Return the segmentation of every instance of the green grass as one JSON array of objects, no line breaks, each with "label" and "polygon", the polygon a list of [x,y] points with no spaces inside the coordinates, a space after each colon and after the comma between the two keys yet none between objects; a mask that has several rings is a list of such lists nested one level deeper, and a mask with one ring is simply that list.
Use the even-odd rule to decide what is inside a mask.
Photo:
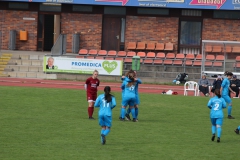
[{"label": "green grass", "polygon": [[[0,87],[0,160],[95,160],[93,159],[102,160],[146,160],[150,159],[177,160],[191,160],[238,159],[239,155],[239,148],[240,136],[236,135],[233,131],[240,123],[240,110],[238,104],[239,99],[233,99],[233,116],[237,116],[235,120],[224,119],[223,130],[221,139],[221,143],[211,142],[211,126],[209,118],[209,110],[206,105],[209,98],[203,97],[194,97],[174,96],[151,94],[140,94],[141,102],[139,116],[139,122],[135,123],[131,122],[120,122],[118,119],[120,111],[121,97],[121,93],[114,93],[117,99],[118,106],[113,110],[113,121],[111,133],[107,137],[107,142],[104,146],[100,144],[100,128],[97,120],[93,121],[88,120],[87,111],[87,105],[85,91],[77,90],[36,88],[14,87]],[[97,110],[95,110],[94,117],[97,118]],[[226,109],[223,113],[227,114]]]}]

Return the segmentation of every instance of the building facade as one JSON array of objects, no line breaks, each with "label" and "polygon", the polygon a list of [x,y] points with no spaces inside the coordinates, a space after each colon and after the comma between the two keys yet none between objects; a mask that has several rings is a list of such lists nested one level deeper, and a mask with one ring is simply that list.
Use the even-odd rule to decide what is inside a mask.
[{"label": "building facade", "polygon": [[[204,1],[186,0],[175,0],[160,2],[161,1],[139,0],[135,5],[135,0],[127,0],[119,2],[111,3],[110,0],[107,2],[89,1],[89,4],[80,4],[78,0],[74,4],[74,0],[64,1],[69,3],[42,3],[31,1],[0,1],[0,29],[2,38],[1,49],[5,50],[9,49],[10,30],[16,30],[16,50],[39,51],[50,51],[56,41],[59,34],[66,34],[67,38],[67,53],[72,53],[73,34],[80,34],[80,48],[102,50],[127,50],[128,42],[147,42],[174,43],[174,53],[198,54],[201,53],[201,40],[240,41],[240,13],[237,0],[228,1],[220,0],[214,1],[208,0]],[[27,31],[27,40],[20,40],[20,31]],[[81,1],[86,3],[86,0]]]}]

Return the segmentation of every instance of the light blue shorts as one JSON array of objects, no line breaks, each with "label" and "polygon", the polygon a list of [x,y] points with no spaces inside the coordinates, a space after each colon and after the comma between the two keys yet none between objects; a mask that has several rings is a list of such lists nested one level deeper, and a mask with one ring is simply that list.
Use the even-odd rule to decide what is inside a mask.
[{"label": "light blue shorts", "polygon": [[104,126],[111,127],[112,123],[112,116],[100,115],[99,116],[99,124],[102,128]]},{"label": "light blue shorts", "polygon": [[122,106],[127,107],[129,105],[130,106],[134,106],[136,103],[136,97],[124,97],[122,100]]},{"label": "light blue shorts", "polygon": [[223,118],[211,118],[211,121],[212,125],[218,125],[222,126],[223,122]]}]

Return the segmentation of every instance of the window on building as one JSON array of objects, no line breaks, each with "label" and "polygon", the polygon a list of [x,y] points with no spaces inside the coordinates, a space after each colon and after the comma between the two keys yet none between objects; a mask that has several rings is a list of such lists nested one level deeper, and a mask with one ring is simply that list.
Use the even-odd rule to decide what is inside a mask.
[{"label": "window on building", "polygon": [[119,15],[126,15],[126,7],[113,7],[105,6],[104,9],[104,14]]},{"label": "window on building", "polygon": [[213,14],[213,18],[226,19],[240,19],[240,12],[238,11],[224,11],[214,10]]},{"label": "window on building", "polygon": [[138,8],[137,12],[138,14],[151,15],[169,15],[169,10],[168,9],[164,9],[152,8]]},{"label": "window on building", "polygon": [[29,4],[27,3],[23,3],[13,2],[9,2],[8,5],[9,9],[25,9],[25,10],[29,9]]},{"label": "window on building", "polygon": [[73,11],[78,12],[92,12],[93,11],[93,7],[92,6],[82,5],[73,5],[72,8]]},{"label": "window on building", "polygon": [[180,38],[180,45],[197,45],[195,46],[199,45],[200,47],[201,39],[201,22],[189,21],[181,21],[181,25]]}]

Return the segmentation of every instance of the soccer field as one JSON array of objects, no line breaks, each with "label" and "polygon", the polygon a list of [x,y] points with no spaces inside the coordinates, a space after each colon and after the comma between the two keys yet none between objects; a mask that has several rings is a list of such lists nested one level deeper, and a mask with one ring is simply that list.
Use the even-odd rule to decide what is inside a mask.
[{"label": "soccer field", "polygon": [[[239,155],[239,148],[240,136],[235,134],[233,131],[240,123],[240,112],[239,99],[233,99],[233,109],[232,114],[236,119],[231,120],[224,118],[221,142],[219,143],[211,141],[211,126],[209,116],[209,110],[206,105],[209,99],[205,97],[181,96],[172,96],[157,94],[140,94],[139,122],[119,121],[119,117],[121,104],[121,93],[114,93],[117,101],[117,105],[113,112],[113,122],[110,134],[106,137],[107,139],[106,145],[101,145],[100,140],[100,127],[97,119],[98,109],[95,109],[94,114],[95,120],[88,120],[87,105],[85,91],[80,90],[14,87],[10,87],[0,86],[0,160],[107,160],[146,160],[150,159],[177,160],[197,160],[238,159]],[[228,110],[224,109],[225,118]]]}]

